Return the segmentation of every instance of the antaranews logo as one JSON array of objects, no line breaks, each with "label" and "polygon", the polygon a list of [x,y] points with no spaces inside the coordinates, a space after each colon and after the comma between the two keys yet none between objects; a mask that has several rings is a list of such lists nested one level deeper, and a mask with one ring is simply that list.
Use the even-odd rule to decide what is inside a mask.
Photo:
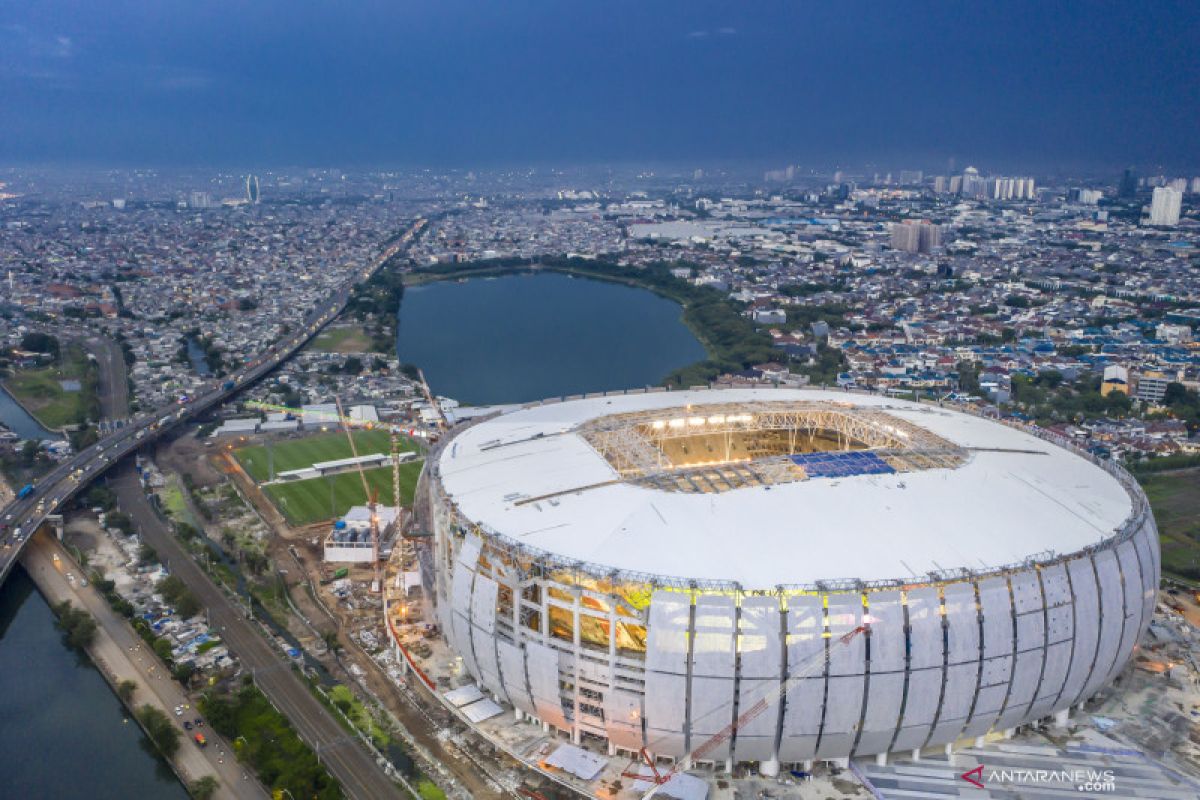
[{"label": "antaranews logo", "polygon": [[987,784],[1029,785],[1073,787],[1077,792],[1096,793],[1116,793],[1115,773],[1111,770],[1077,769],[1079,768],[1054,770],[1014,768],[990,769],[981,764],[963,773],[959,777],[977,788],[984,789]]}]

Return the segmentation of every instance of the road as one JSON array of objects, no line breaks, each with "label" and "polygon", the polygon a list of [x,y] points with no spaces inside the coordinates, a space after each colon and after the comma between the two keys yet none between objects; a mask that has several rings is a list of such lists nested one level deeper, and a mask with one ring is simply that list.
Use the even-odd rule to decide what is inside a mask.
[{"label": "road", "polygon": [[181,579],[208,610],[211,626],[218,629],[227,646],[253,674],[256,683],[317,753],[323,764],[341,783],[347,795],[364,800],[377,798],[400,797],[401,793],[370,756],[338,723],[313,695],[303,680],[294,673],[284,655],[274,648],[223,591],[219,589],[189,556],[148,501],[132,464],[123,463],[108,484],[116,492],[120,508],[131,517],[144,542],[154,548],[173,574]]},{"label": "road", "polygon": [[102,419],[108,423],[124,419],[128,414],[128,382],[126,378],[127,372],[122,349],[116,342],[106,336],[91,336],[80,340],[85,348],[96,358],[99,368],[99,396]]},{"label": "road", "polygon": [[[390,259],[406,248],[427,222],[419,218],[368,266],[355,273],[333,296],[309,313],[297,329],[224,379],[213,382],[196,395],[139,415],[58,466],[0,511],[0,581],[6,578],[36,530],[68,501],[133,452],[231,398],[238,391],[264,377],[299,350],[345,308],[355,284],[368,279]],[[116,483],[122,505],[133,516],[146,541],[156,548],[202,603],[210,608],[212,621],[223,626],[226,644],[254,673],[259,686],[315,750],[349,796],[365,800],[401,796],[379,765],[345,732],[283,661],[186,555],[149,506],[128,463]],[[123,354],[111,344],[89,342],[106,377],[102,378],[101,403],[108,416],[121,417],[126,403]]]},{"label": "road", "polygon": [[[426,219],[417,220],[370,264],[354,274],[334,295],[307,315],[297,329],[224,379],[213,381],[202,392],[138,416],[55,468],[30,488],[13,487],[26,493],[0,510],[0,540],[5,546],[0,552],[0,582],[6,577],[32,533],[36,530],[67,501],[125,456],[227,400],[243,388],[267,375],[301,348],[344,309],[355,284],[368,279],[391,258],[403,250],[424,227]],[[102,390],[102,401],[115,409],[123,390],[113,383]],[[102,352],[97,360],[124,358],[118,353]]]},{"label": "road", "polygon": [[78,578],[82,574],[63,547],[50,534],[42,533],[33,538],[23,554],[22,564],[52,605],[66,600],[90,613],[101,629],[92,646],[88,648],[91,659],[113,684],[128,679],[138,684],[131,702],[138,707],[147,704],[157,707],[180,726],[182,737],[179,751],[173,761],[183,780],[189,784],[204,775],[214,775],[221,784],[215,797],[221,800],[266,799],[268,794],[231,755],[228,745],[207,726],[200,729],[210,741],[208,748],[201,748],[192,741],[192,732],[183,730],[181,720],[199,718],[199,712],[190,708],[181,719],[173,712],[176,707],[191,703],[189,698],[157,657],[132,630],[126,621],[114,612],[92,586],[83,587],[78,580],[68,580],[68,574]]}]

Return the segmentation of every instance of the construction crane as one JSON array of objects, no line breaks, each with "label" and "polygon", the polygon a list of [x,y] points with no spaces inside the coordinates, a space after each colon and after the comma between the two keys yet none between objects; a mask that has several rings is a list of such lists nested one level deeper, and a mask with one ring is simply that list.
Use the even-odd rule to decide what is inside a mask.
[{"label": "construction crane", "polygon": [[400,482],[400,467],[403,462],[402,457],[404,451],[401,446],[401,438],[405,436],[414,439],[426,437],[422,431],[393,424],[381,424],[373,421],[357,419],[337,413],[306,411],[285,406],[254,401],[246,401],[245,406],[262,410],[294,414],[305,414],[318,416],[327,419],[343,428],[356,427],[371,430],[378,428],[388,430],[390,434],[390,450],[393,473],[392,477],[393,501],[397,508],[397,528],[405,539],[429,538],[429,534],[405,530],[405,526],[401,524],[402,516]]},{"label": "construction crane", "polygon": [[[806,660],[775,688],[765,683],[762,689],[749,694],[741,700],[742,704],[749,703],[749,707],[734,720],[681,758],[666,772],[659,771],[648,751],[649,745],[639,751],[651,771],[652,777],[630,771],[625,771],[624,776],[643,779],[650,778],[656,784],[643,796],[643,800],[650,800],[685,765],[702,759],[723,743],[729,740],[738,729],[744,726],[770,708],[776,706],[802,680],[825,668],[833,657],[835,648],[849,645],[856,637],[869,629],[870,617],[865,616],[861,624],[830,642],[830,646]],[[711,716],[732,706],[732,701],[716,708],[706,716]]]},{"label": "construction crane", "polygon": [[[380,536],[377,506],[378,490],[372,490],[367,479],[365,470],[360,461],[351,426],[343,424],[342,427],[346,434],[364,490],[364,495],[368,502],[370,531],[372,540],[372,555],[373,577],[371,588],[372,593],[381,593],[383,584],[380,559]],[[335,403],[340,417],[346,419],[339,399],[335,397]],[[392,498],[398,509],[399,503],[399,494]],[[394,486],[398,486],[398,474],[393,477]]]},{"label": "construction crane", "polygon": [[449,428],[448,420],[441,407],[432,393],[422,370],[418,368],[418,375],[420,379],[421,387],[426,400],[437,416],[439,428],[444,431]]}]

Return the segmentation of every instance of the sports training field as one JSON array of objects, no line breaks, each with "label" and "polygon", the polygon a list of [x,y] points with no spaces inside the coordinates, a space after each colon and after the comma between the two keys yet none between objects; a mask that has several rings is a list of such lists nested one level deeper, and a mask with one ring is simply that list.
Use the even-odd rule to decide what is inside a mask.
[{"label": "sports training field", "polygon": [[[345,432],[337,431],[271,444],[270,446],[275,474],[286,471],[304,468],[319,462],[348,458],[353,456]],[[255,445],[234,450],[234,455],[245,470],[256,482],[262,483],[269,480],[270,462],[266,445]],[[359,456],[390,452],[390,434],[384,429],[354,431],[353,435]],[[417,450],[415,444],[407,438],[401,438],[401,447],[406,450]]]},{"label": "sports training field", "polygon": [[[366,504],[361,478],[357,470],[331,476],[267,485],[262,489],[293,526],[301,526],[342,516],[351,506]],[[377,490],[380,504],[394,506],[392,496],[392,471],[390,467],[366,470],[365,474],[373,491]],[[401,464],[400,471],[402,505],[410,507],[422,463],[417,461]]]}]

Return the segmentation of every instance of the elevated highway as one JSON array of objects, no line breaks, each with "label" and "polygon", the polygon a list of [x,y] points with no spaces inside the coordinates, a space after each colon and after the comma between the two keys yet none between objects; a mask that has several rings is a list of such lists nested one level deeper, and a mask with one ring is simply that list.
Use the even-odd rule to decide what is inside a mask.
[{"label": "elevated highway", "polygon": [[420,217],[366,267],[356,273],[326,301],[318,306],[305,317],[299,328],[233,373],[214,382],[204,391],[186,399],[143,413],[43,476],[24,497],[19,497],[0,510],[0,583],[7,577],[32,533],[76,495],[125,456],[221,404],[244,388],[265,376],[293,355],[344,309],[355,285],[370,278],[390,259],[405,249],[427,222]]}]

